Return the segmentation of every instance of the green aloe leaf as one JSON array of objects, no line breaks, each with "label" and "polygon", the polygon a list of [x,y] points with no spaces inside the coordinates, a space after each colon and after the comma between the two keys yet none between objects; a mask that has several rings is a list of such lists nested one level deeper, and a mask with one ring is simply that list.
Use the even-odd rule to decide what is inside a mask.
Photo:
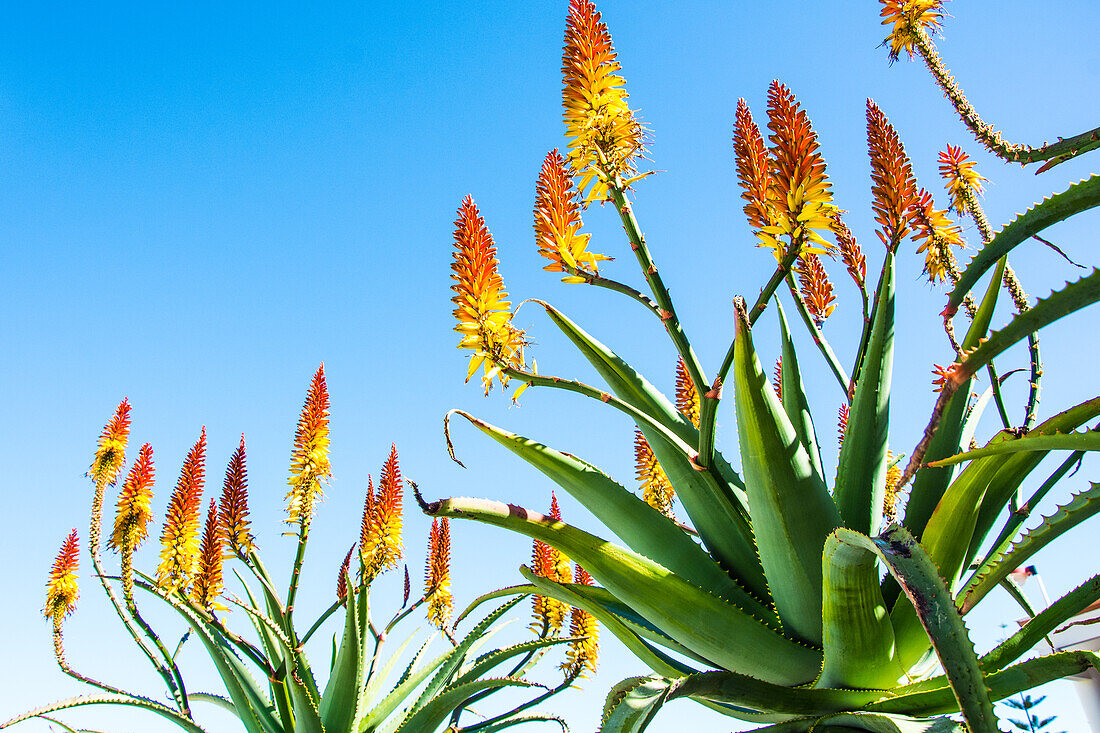
[{"label": "green aloe leaf", "polygon": [[557,638],[540,638],[487,652],[474,661],[456,680],[456,684],[460,684],[480,678],[496,667],[511,659],[553,646],[565,644],[575,640],[570,637],[561,637]]},{"label": "green aloe leaf", "polygon": [[236,715],[236,709],[233,705],[231,700],[224,696],[211,693],[199,692],[188,693],[188,700],[205,702],[216,706]]},{"label": "green aloe leaf", "polygon": [[1100,205],[1100,175],[1093,175],[1089,179],[1073,184],[1064,192],[1052,196],[1037,204],[1002,229],[975,256],[962,274],[949,298],[949,307],[958,308],[966,294],[990,267],[1016,246],[1046,228],[1075,214]]},{"label": "green aloe leaf", "polygon": [[883,690],[860,690],[825,688],[790,687],[770,684],[749,676],[722,671],[713,671],[689,675],[677,681],[670,699],[689,697],[696,699],[729,703],[746,709],[763,713],[777,713],[787,715],[812,715],[816,716],[863,706],[890,694]]},{"label": "green aloe leaf", "polygon": [[[485,500],[450,498],[421,506],[428,515],[460,517],[510,529],[546,543],[564,552],[584,567],[599,583],[663,632],[698,654],[725,668],[750,674],[781,684],[803,684],[815,678],[821,662],[820,652],[784,636],[759,621],[749,613],[693,585],[645,557],[564,523],[522,508]],[[737,639],[739,644],[731,645],[729,639]]]},{"label": "green aloe leaf", "polygon": [[802,718],[755,730],[754,733],[829,733],[833,731],[869,731],[873,733],[965,733],[966,729],[963,725],[947,718],[916,718],[876,713],[847,712],[818,717]]},{"label": "green aloe leaf", "polygon": [[[247,614],[260,640],[268,660],[276,667],[281,660],[285,677],[285,658],[284,645],[276,638],[271,629],[256,616],[251,614]],[[270,695],[275,704],[280,720],[292,720],[291,708],[292,704],[287,689],[282,677],[276,675],[268,679]],[[234,568],[234,572],[241,582],[250,606],[254,609],[258,608],[256,601],[249,587]]]},{"label": "green aloe leaf", "polygon": [[694,541],[672,521],[592,465],[573,455],[563,453],[480,420],[463,411],[455,410],[448,414],[460,414],[477,428],[528,462],[568,492],[632,550],[653,560],[691,582],[750,611],[760,620],[779,628],[774,611],[742,588]]},{"label": "green aloe leaf", "polygon": [[934,466],[948,466],[988,456],[1010,454],[1022,452],[1059,450],[1090,451],[1100,450],[1100,433],[1092,431],[1066,433],[1064,434],[1030,434],[1017,438],[952,456],[929,463]]},{"label": "green aloe leaf", "polygon": [[670,680],[661,678],[633,677],[617,683],[610,691],[605,702],[599,733],[642,733],[652,721],[658,711],[667,699],[670,691]]},{"label": "green aloe leaf", "polygon": [[540,685],[522,680],[507,678],[497,678],[479,679],[445,688],[402,720],[401,724],[395,730],[399,733],[420,733],[424,731],[433,731],[462,703],[479,692],[507,687],[535,687]]},{"label": "green aloe leaf", "polygon": [[138,696],[104,695],[90,695],[70,698],[30,710],[0,724],[0,730],[30,719],[41,717],[50,713],[79,707],[99,705],[123,705],[155,713],[167,719],[180,728],[191,733],[205,733],[204,729],[179,713],[150,699]]},{"label": "green aloe leaf", "polygon": [[838,512],[821,477],[815,473],[808,455],[788,417],[764,374],[753,346],[747,314],[738,306],[733,369],[738,434],[745,477],[752,497],[751,516],[761,560],[777,610],[786,627],[803,639],[815,645],[821,644],[821,599],[822,595],[821,554],[826,538],[840,523]]},{"label": "green aloe leaf", "polygon": [[476,733],[492,733],[512,727],[532,723],[554,723],[558,725],[563,733],[568,733],[569,729],[567,725],[563,719],[555,715],[543,714],[534,714],[536,715],[515,716],[510,718],[486,725],[483,724],[476,726]]},{"label": "green aloe leaf", "polygon": [[345,625],[341,641],[334,659],[334,665],[320,702],[319,714],[325,730],[348,731],[355,729],[362,702],[360,692],[363,687],[362,675],[363,649],[359,632],[357,593],[349,569],[345,577],[348,596],[345,601]]},{"label": "green aloe leaf", "polygon": [[782,358],[780,371],[781,401],[784,410],[795,429],[815,471],[824,483],[824,471],[818,441],[803,384],[793,341],[785,314],[778,299],[775,300],[781,332]]},{"label": "green aloe leaf", "polygon": [[[362,694],[362,704],[365,710],[367,706],[371,705],[385,681],[390,675],[406,649],[419,632],[414,630],[385,661],[380,669],[374,670],[370,677],[366,680],[366,685]],[[415,666],[426,649],[430,639],[418,651],[410,663],[410,667]]]}]

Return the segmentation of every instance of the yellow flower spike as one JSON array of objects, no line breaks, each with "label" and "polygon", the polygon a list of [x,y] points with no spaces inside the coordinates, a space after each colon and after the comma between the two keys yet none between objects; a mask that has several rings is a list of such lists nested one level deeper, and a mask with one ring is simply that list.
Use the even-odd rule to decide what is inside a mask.
[{"label": "yellow flower spike", "polygon": [[642,496],[644,500],[648,504],[670,518],[674,518],[672,510],[672,504],[675,494],[674,488],[653,452],[651,447],[641,431],[635,429],[635,456],[636,476],[642,490]]},{"label": "yellow flower spike", "polygon": [[[536,539],[533,543],[532,558],[532,572],[555,582],[568,583],[571,579],[569,559],[560,551]],[[566,614],[569,609],[568,605],[554,598],[537,595],[532,599],[533,611],[532,630],[540,634],[557,635],[564,626]],[[556,494],[552,492],[551,506],[548,516],[556,520],[561,520],[561,513]]]},{"label": "yellow flower spike", "polygon": [[871,160],[872,194],[875,219],[881,227],[876,233],[887,247],[895,251],[902,238],[912,230],[912,221],[918,198],[915,179],[909,159],[895,130],[873,100],[868,99],[866,105],[868,147]]},{"label": "yellow flower spike", "polygon": [[307,532],[312,518],[314,504],[322,495],[322,484],[332,477],[329,459],[329,412],[330,402],[322,363],[312,378],[296,430],[288,483],[291,488],[286,496],[288,517],[286,521],[292,524],[298,524]]},{"label": "yellow flower spike", "polygon": [[100,436],[92,463],[86,475],[91,478],[95,486],[93,499],[89,539],[89,551],[94,557],[99,551],[99,547],[102,519],[102,509],[104,492],[106,485],[114,485],[123,468],[131,421],[130,416],[131,407],[127,398],[123,398],[112,417],[105,426]]},{"label": "yellow flower spike", "polygon": [[200,437],[188,453],[175,488],[169,502],[161,535],[162,548],[157,573],[157,585],[170,593],[177,591],[186,592],[193,581],[199,554],[199,530],[202,493],[204,484],[206,437],[205,427],[203,427]]},{"label": "yellow flower spike", "polygon": [[678,358],[676,368],[676,407],[679,412],[687,417],[697,430],[699,426],[701,409],[699,396],[695,386],[688,374],[682,358]]},{"label": "yellow flower spike", "polygon": [[987,180],[976,171],[975,164],[960,147],[948,145],[946,151],[940,152],[938,157],[940,173],[951,201],[948,210],[961,215],[967,214],[967,209],[966,198],[980,196],[983,191],[982,182]]},{"label": "yellow flower spike", "polygon": [[151,504],[153,493],[152,489],[155,478],[155,468],[153,462],[153,451],[151,445],[146,443],[140,449],[138,458],[132,466],[117,500],[115,521],[112,535],[108,542],[108,546],[117,551],[132,552],[148,537],[148,524],[152,518]]},{"label": "yellow flower spike", "polygon": [[945,212],[935,208],[931,194],[922,189],[913,208],[913,238],[920,243],[917,252],[926,252],[925,271],[931,283],[945,279],[954,264],[954,258],[950,251],[950,247],[964,247],[960,227],[947,216]]},{"label": "yellow flower spike", "polygon": [[[561,668],[568,673],[575,673],[579,677],[587,677],[589,672],[595,673],[598,665],[599,645],[599,624],[592,615],[582,609],[573,607],[570,619],[570,635],[574,637],[582,637],[570,643],[566,653],[566,659]],[[580,585],[593,585],[592,577],[578,564],[573,581]]]},{"label": "yellow flower spike", "polygon": [[62,621],[74,611],[79,595],[76,572],[79,564],[78,532],[74,528],[64,541],[50,571],[46,586],[47,590],[46,601],[43,611],[44,616],[53,622],[55,629],[59,629]]},{"label": "yellow flower spike", "polygon": [[636,176],[635,159],[643,154],[644,129],[626,103],[628,95],[622,87],[626,81],[615,72],[621,71],[607,27],[591,0],[570,0],[562,59],[564,120],[568,140],[568,161],[575,175],[582,176],[578,187],[585,203],[607,198],[608,180],[617,177],[622,181]]},{"label": "yellow flower spike", "polygon": [[403,523],[402,509],[403,503],[403,481],[401,476],[396,447],[391,445],[391,451],[382,469],[377,495],[372,484],[369,480],[361,531],[360,546],[366,577],[372,579],[381,572],[397,567],[397,562],[402,556],[402,544],[401,535]]},{"label": "yellow flower spike", "polygon": [[425,574],[425,593],[428,620],[438,628],[444,629],[448,626],[453,610],[453,597],[450,590],[451,585],[450,568],[450,539],[449,518],[433,518],[429,536],[427,564]]},{"label": "yellow flower spike", "polygon": [[939,30],[943,14],[943,0],[881,0],[883,6],[881,11],[882,25],[891,26],[891,32],[884,41],[890,48],[889,55],[890,61],[896,61],[902,52],[907,53],[911,59],[914,54],[917,32],[923,32],[930,35]]},{"label": "yellow flower spike", "polygon": [[894,521],[897,516],[897,511],[900,497],[899,486],[902,472],[892,451],[888,450],[887,455],[888,466],[887,471],[883,511],[885,518],[889,521]]},{"label": "yellow flower spike", "polygon": [[245,465],[245,441],[243,433],[240,443],[230,460],[226,472],[219,504],[219,527],[227,554],[247,556],[254,548],[254,538],[250,530],[247,484],[247,473]]},{"label": "yellow flower spike", "polygon": [[799,260],[798,272],[801,294],[807,309],[818,328],[822,327],[825,321],[835,308],[832,284],[819,257],[813,254],[807,254]]},{"label": "yellow flower spike", "polygon": [[225,606],[216,602],[223,589],[222,561],[224,552],[222,536],[219,530],[218,509],[215,500],[210,499],[196,573],[191,593],[196,603],[207,610],[226,610]]}]

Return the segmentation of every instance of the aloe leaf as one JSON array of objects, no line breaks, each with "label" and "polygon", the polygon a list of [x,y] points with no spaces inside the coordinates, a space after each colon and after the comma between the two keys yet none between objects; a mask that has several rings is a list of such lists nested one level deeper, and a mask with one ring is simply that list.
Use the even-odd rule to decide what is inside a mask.
[{"label": "aloe leaf", "polygon": [[826,540],[823,554],[824,586],[822,613],[824,645],[824,661],[822,673],[814,687],[863,688],[889,688],[905,673],[897,658],[893,630],[881,591],[875,555],[862,546],[847,543],[844,535],[835,533]]},{"label": "aloe leaf", "polygon": [[[450,498],[421,506],[428,515],[462,517],[509,529],[542,541],[564,552],[580,564],[604,587],[654,625],[696,653],[725,668],[750,674],[781,684],[801,684],[812,680],[820,668],[821,652],[784,636],[763,624],[747,612],[691,584],[645,557],[564,523],[522,508],[485,500]],[[737,645],[731,645],[729,639],[738,639]]]},{"label": "aloe leaf", "polygon": [[540,685],[522,680],[510,678],[489,678],[476,680],[445,688],[405,718],[395,730],[399,732],[418,733],[424,731],[433,731],[463,702],[478,692],[506,687],[535,687]]},{"label": "aloe leaf", "polygon": [[994,587],[1010,573],[1023,564],[1042,548],[1069,530],[1100,512],[1100,483],[1091,483],[1089,488],[1074,495],[1070,502],[1058,508],[1055,513],[1043,520],[1037,527],[1027,532],[1006,552],[999,555],[985,567],[980,574],[970,579],[959,594],[958,605],[964,613],[971,609]]},{"label": "aloe leaf", "polygon": [[1093,451],[1100,450],[1100,433],[1091,431],[1046,435],[1042,434],[1028,435],[1012,440],[969,451],[930,463],[929,465],[941,466],[952,465],[991,455],[1000,455],[1032,451],[1069,450],[1080,451]]},{"label": "aloe leaf", "polygon": [[553,646],[569,643],[575,639],[568,637],[561,637],[559,638],[540,638],[499,649],[495,649],[481,656],[468,668],[463,671],[456,681],[458,685],[481,677],[494,668],[510,659]]},{"label": "aloe leaf", "polygon": [[658,711],[667,699],[670,691],[670,681],[662,678],[632,677],[617,683],[609,692],[605,702],[599,733],[642,733],[652,721]]},{"label": "aloe leaf", "polygon": [[188,701],[202,701],[216,706],[236,715],[236,709],[229,698],[216,694],[201,692],[188,693]]},{"label": "aloe leaf", "polygon": [[358,731],[373,731],[379,728],[386,719],[404,702],[410,697],[417,687],[423,683],[449,656],[450,652],[446,652],[422,667],[416,668],[410,667],[407,672],[391,692],[365,716],[360,720]]},{"label": "aloe leaf", "polygon": [[962,274],[949,298],[949,308],[958,308],[967,293],[990,267],[1016,246],[1044,229],[1075,214],[1100,205],[1100,175],[1093,175],[1089,179],[1073,184],[1065,191],[1047,198],[1019,216],[995,235],[975,256]]},{"label": "aloe leaf", "polygon": [[755,729],[754,733],[824,733],[856,730],[877,733],[965,733],[966,729],[963,725],[947,718],[916,718],[875,713],[853,712],[843,712],[825,716],[802,718],[763,728]]},{"label": "aloe leaf", "polygon": [[978,659],[962,619],[955,607],[950,595],[931,558],[905,528],[895,524],[873,539],[846,529],[838,530],[838,535],[844,540],[875,553],[900,584],[911,605],[895,608],[895,616],[899,610],[916,613],[940,660],[971,733],[997,733],[996,718]]},{"label": "aloe leaf", "polygon": [[8,727],[27,720],[43,716],[49,713],[79,707],[97,705],[122,705],[150,711],[165,718],[177,726],[191,733],[205,733],[204,729],[188,718],[173,710],[150,699],[138,696],[104,695],[90,695],[70,698],[30,710],[0,724],[0,729]]},{"label": "aloe leaf", "polygon": [[[362,694],[363,707],[370,705],[406,649],[418,632],[414,630],[386,660],[380,669],[374,671],[366,681],[366,685]],[[430,641],[424,644],[413,658],[411,664],[416,664]]]},{"label": "aloe leaf", "polygon": [[[270,629],[255,616],[247,614],[263,646],[268,659],[276,667],[278,661],[283,660],[283,668],[285,674],[285,660],[284,647],[276,638]],[[275,704],[280,720],[292,720],[291,701],[283,679],[276,674],[268,678],[270,696]],[[249,587],[234,570],[240,580],[249,603],[253,608],[257,607],[256,601]]]},{"label": "aloe leaf", "polygon": [[778,299],[775,300],[781,332],[782,358],[780,371],[781,391],[781,401],[783,408],[794,427],[816,473],[824,481],[824,471],[817,437],[806,397],[793,341],[785,314]]},{"label": "aloe leaf", "polygon": [[512,727],[525,724],[542,722],[555,723],[560,727],[563,733],[568,733],[569,729],[564,720],[558,716],[546,714],[538,714],[534,715],[517,716],[486,725],[482,724],[461,730],[473,733],[492,733]]},{"label": "aloe leaf", "polygon": [[840,523],[840,517],[823,481],[814,471],[808,455],[777,397],[767,381],[753,347],[749,323],[743,307],[738,307],[733,369],[737,423],[743,470],[752,496],[751,516],[760,556],[778,612],[786,627],[802,638],[816,645],[821,644],[821,553],[826,538]]},{"label": "aloe leaf", "polygon": [[778,628],[774,612],[738,585],[705,551],[671,520],[590,464],[575,456],[558,451],[480,420],[463,411],[455,410],[453,414],[459,414],[480,430],[528,462],[568,492],[632,550],[651,559],[693,583],[752,612],[757,618]]},{"label": "aloe leaf", "polygon": [[360,712],[361,699],[363,650],[359,633],[358,607],[355,589],[351,581],[349,570],[345,577],[347,590],[345,624],[343,634],[329,679],[321,698],[319,712],[324,729],[336,731],[352,730]]},{"label": "aloe leaf", "polygon": [[320,717],[315,698],[311,695],[304,682],[292,671],[288,674],[286,683],[293,703],[295,733],[325,733],[325,729]]}]

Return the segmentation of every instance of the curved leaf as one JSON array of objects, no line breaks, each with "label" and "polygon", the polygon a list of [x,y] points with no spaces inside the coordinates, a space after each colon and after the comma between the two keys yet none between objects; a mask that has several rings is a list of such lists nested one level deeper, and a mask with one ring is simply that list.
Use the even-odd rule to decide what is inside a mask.
[{"label": "curved leaf", "polygon": [[420,733],[424,731],[434,731],[461,703],[481,691],[509,687],[530,687],[541,686],[534,683],[512,678],[480,679],[446,688],[406,717],[396,729],[397,732]]},{"label": "curved leaf", "polygon": [[952,465],[991,455],[1001,455],[1032,451],[1068,450],[1079,451],[1100,451],[1100,433],[1091,430],[1083,432],[1074,432],[1066,434],[1031,434],[949,457],[929,463],[929,465],[940,466]]},{"label": "curved leaf", "polygon": [[138,696],[104,695],[90,695],[71,698],[36,708],[6,721],[0,724],[0,729],[34,718],[41,717],[49,713],[78,707],[96,705],[122,705],[146,710],[160,715],[179,727],[191,733],[206,733],[203,729],[191,720],[171,709],[150,699]]},{"label": "curved leaf", "polygon": [[348,569],[345,577],[347,590],[345,626],[339,648],[334,658],[334,665],[320,702],[320,716],[325,730],[340,731],[354,730],[361,712],[363,683],[362,674],[363,648],[359,632],[358,605],[356,601],[357,594]]},{"label": "curved leaf", "polygon": [[662,678],[634,677],[619,682],[609,692],[605,702],[599,733],[641,733],[646,729],[668,697],[670,688],[670,681]]},{"label": "curved leaf", "polygon": [[794,427],[816,473],[824,483],[824,471],[817,437],[800,373],[797,356],[785,314],[778,298],[775,301],[780,326],[781,338],[780,401],[789,419]]}]

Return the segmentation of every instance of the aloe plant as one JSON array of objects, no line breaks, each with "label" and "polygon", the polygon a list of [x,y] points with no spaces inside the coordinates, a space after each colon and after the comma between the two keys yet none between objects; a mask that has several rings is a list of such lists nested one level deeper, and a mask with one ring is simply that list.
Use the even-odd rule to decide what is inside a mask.
[{"label": "aloe plant", "polygon": [[[752,302],[736,297],[727,357],[708,378],[677,315],[627,194],[649,174],[638,170],[647,134],[628,101],[609,31],[590,0],[570,0],[562,64],[567,151],[547,154],[536,188],[534,227],[538,249],[565,283],[602,287],[634,300],[662,326],[679,361],[676,400],[667,397],[612,349],[548,302],[533,300],[600,375],[606,387],[541,373],[527,360],[531,341],[517,325],[498,267],[496,244],[472,198],[463,200],[456,222],[453,273],[459,347],[473,351],[466,380],[481,372],[484,387],[544,388],[571,391],[627,415],[635,424],[641,498],[586,461],[456,410],[456,415],[531,464],[585,506],[607,530],[597,535],[529,509],[483,499],[418,500],[430,516],[471,519],[527,535],[568,555],[589,572],[597,585],[571,584],[538,568],[520,568],[527,582],[508,592],[540,594],[588,611],[648,667],[652,674],[623,680],[608,695],[602,724],[605,731],[642,731],[667,700],[689,697],[724,715],[760,724],[760,731],[852,730],[889,731],[999,730],[993,702],[1088,668],[1100,669],[1096,654],[1070,651],[1018,662],[1038,640],[1100,596],[1100,576],[1094,576],[1032,618],[1017,633],[980,658],[969,638],[964,616],[1036,551],[1100,511],[1100,484],[1090,484],[1030,530],[1020,531],[1033,508],[1100,439],[1087,425],[1100,415],[1100,396],[1037,421],[1041,371],[1038,333],[1046,325],[1100,301],[1098,270],[1037,301],[1029,299],[1007,261],[1008,254],[1052,224],[1100,204],[1097,176],[1070,186],[994,232],[979,205],[983,179],[962,149],[950,145],[939,160],[952,206],[943,211],[917,183],[900,137],[876,103],[866,103],[873,211],[881,248],[864,252],[835,204],[815,131],[791,90],[776,81],[768,92],[768,143],[742,99],[736,113],[734,146],[746,217],[759,245],[772,250],[778,266]],[[908,267],[900,246],[910,238],[917,244],[928,279],[953,287],[944,311],[946,367],[931,365],[939,393],[922,436],[899,435],[890,428],[898,271]],[[942,16],[941,0],[883,0],[890,55],[921,53],[968,125],[984,144],[1013,161],[1054,163],[1093,149],[1096,133],[1040,149],[1009,145],[988,131],[936,56],[930,40]],[[823,465],[819,438],[820,413],[811,410],[790,324],[779,303],[783,290],[843,395],[838,466]],[[606,277],[581,217],[594,200],[616,211],[644,281],[640,288]],[[843,361],[821,332],[836,303],[826,263],[838,260],[852,279],[863,303],[856,351]],[[1026,340],[1031,381],[1021,424],[1010,420],[995,359]],[[780,361],[770,381],[757,355],[758,319],[770,306],[778,313]],[[715,424],[723,408],[735,414],[740,472],[715,444]],[[951,212],[974,219],[982,239],[975,257],[963,268],[955,257],[963,235]],[[1022,487],[1044,456],[1060,449],[1071,457],[1029,496]],[[996,404],[1004,429],[979,439],[978,418],[987,404]],[[1016,312],[998,329],[992,328],[1003,285]],[[959,339],[953,323],[961,305],[970,322]],[[906,456],[893,453],[902,441],[916,443]],[[875,283],[867,280],[868,260],[880,269]],[[688,516],[674,517],[674,495]],[[983,292],[973,290],[992,271]]]},{"label": "aloe plant", "polygon": [[[45,617],[52,622],[55,656],[63,672],[99,691],[38,707],[1,724],[1,729],[36,717],[72,730],[51,715],[86,706],[125,706],[152,712],[191,733],[203,733],[195,703],[217,706],[233,714],[247,733],[419,733],[439,730],[487,733],[527,723],[565,724],[558,716],[530,710],[569,687],[584,670],[567,661],[562,682],[550,687],[527,677],[549,647],[588,648],[588,639],[544,631],[531,639],[502,647],[486,646],[502,617],[522,600],[516,597],[491,610],[459,639],[455,637],[450,575],[450,530],[447,518],[432,520],[423,594],[414,600],[406,565],[402,604],[384,624],[372,619],[370,585],[384,571],[397,568],[403,553],[402,530],[403,479],[394,447],[381,470],[378,490],[369,482],[359,539],[339,565],[334,602],[302,633],[294,618],[295,599],[314,509],[329,476],[329,398],[322,364],[313,378],[295,434],[286,507],[298,551],[283,595],[258,555],[249,515],[244,437],[229,463],[220,500],[210,500],[201,539],[199,530],[205,474],[206,428],[188,454],[165,513],[159,565],[153,574],[133,568],[133,553],[148,536],[155,470],[151,445],[143,444],[120,490],[109,547],[121,555],[117,574],[105,570],[100,544],[104,493],[122,474],[130,429],[130,403],[124,399],[103,431],[89,474],[94,486],[89,549],[94,572],[124,626],[162,680],[173,703],[167,704],[79,673],[65,657],[63,623],[76,607],[79,540],[75,529],[66,538],[48,579]],[[188,637],[203,646],[224,684],[224,694],[194,691],[187,684],[176,656]],[[173,651],[141,613],[136,592],[176,612],[186,631]],[[431,637],[410,657],[405,653],[417,632],[394,646],[398,625],[421,607],[444,641],[444,651],[434,652]],[[306,654],[306,645],[330,618],[341,619],[339,632],[332,638],[328,680],[322,687]],[[523,689],[523,699],[498,714],[483,713],[480,701],[503,689]],[[252,632],[242,634],[228,626],[229,609],[246,618]],[[240,597],[225,588],[225,561],[232,561]],[[498,595],[489,594],[474,601],[469,610]],[[471,719],[472,704],[478,704],[478,716]]]}]

